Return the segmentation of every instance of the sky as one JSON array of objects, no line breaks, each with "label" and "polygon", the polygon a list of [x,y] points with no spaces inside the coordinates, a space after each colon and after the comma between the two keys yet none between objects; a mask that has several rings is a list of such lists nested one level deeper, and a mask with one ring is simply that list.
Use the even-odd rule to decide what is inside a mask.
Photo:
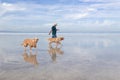
[{"label": "sky", "polygon": [[119,32],[120,30],[120,0],[0,0],[0,32],[7,31],[26,32],[49,32],[49,31],[54,24],[56,23],[58,24],[57,28],[60,29],[60,32]]}]

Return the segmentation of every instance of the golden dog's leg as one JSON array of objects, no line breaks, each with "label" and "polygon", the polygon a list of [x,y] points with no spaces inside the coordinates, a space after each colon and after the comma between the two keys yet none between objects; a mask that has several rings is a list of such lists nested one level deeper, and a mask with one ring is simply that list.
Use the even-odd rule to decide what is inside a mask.
[{"label": "golden dog's leg", "polygon": [[49,42],[49,45],[53,44],[51,43],[53,42]]},{"label": "golden dog's leg", "polygon": [[57,41],[56,44],[56,49],[58,47],[59,43]]},{"label": "golden dog's leg", "polygon": [[49,42],[49,46],[51,43],[52,42]]},{"label": "golden dog's leg", "polygon": [[61,46],[61,42],[57,42],[60,44]]},{"label": "golden dog's leg", "polygon": [[32,54],[32,47],[30,45],[30,51]]},{"label": "golden dog's leg", "polygon": [[58,41],[57,43],[56,41],[56,47],[57,49],[58,45],[62,44]]},{"label": "golden dog's leg", "polygon": [[64,45],[61,44],[61,42],[58,43],[61,45],[60,48]]}]

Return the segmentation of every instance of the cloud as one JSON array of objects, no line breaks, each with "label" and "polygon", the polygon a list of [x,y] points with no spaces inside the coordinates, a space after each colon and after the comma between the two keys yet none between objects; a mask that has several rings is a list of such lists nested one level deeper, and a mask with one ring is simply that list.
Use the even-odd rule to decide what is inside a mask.
[{"label": "cloud", "polygon": [[5,3],[1,3],[0,6],[0,16],[4,15],[5,13],[9,12],[22,11],[26,10],[27,9],[17,4],[13,4],[7,3],[3,2]]},{"label": "cloud", "polygon": [[[72,19],[76,20],[88,17],[89,16],[91,12],[93,12],[98,11],[94,8],[86,7],[82,8],[80,10],[76,9],[71,13],[66,14],[64,17],[68,19]],[[79,6],[78,5],[78,7],[79,7]]]},{"label": "cloud", "polygon": [[79,0],[77,1],[84,2],[115,2],[120,0],[113,0],[115,1],[111,0]]},{"label": "cloud", "polygon": [[[119,19],[118,19],[120,16],[119,17],[120,12],[119,11],[120,3],[118,2],[111,2],[99,3],[83,4],[81,3],[80,5],[76,4],[77,5],[69,4],[70,5],[64,4],[57,4],[53,5],[45,4],[28,3],[30,4],[26,3],[10,3],[4,2],[0,4],[0,16],[1,20],[0,21],[0,25],[4,27],[1,27],[0,29],[1,31],[1,28],[7,29],[8,26],[16,26],[15,30],[16,29],[19,29],[16,27],[23,26],[25,30],[25,28],[24,26],[30,27],[30,26],[34,28],[33,26],[36,26],[37,29],[42,29],[45,25],[46,28],[53,24],[57,22],[59,24],[63,27],[64,26],[65,26],[64,29],[65,31],[67,27],[66,26],[72,27],[71,28],[72,31],[75,28],[72,28],[73,25],[78,29],[85,27],[84,29],[88,29],[87,28],[86,26],[92,27],[91,28],[90,30],[94,29],[95,26],[100,27],[101,26],[103,27],[110,26],[110,27],[115,25],[115,24],[119,25],[120,23],[118,23]],[[43,27],[39,27],[39,25],[43,26]],[[91,1],[87,0],[88,2],[89,3]],[[98,28],[98,29],[99,30],[101,28]],[[67,3],[68,0],[66,0]],[[98,0],[101,1],[103,0]],[[9,24],[4,24],[7,23]],[[73,1],[75,0],[71,0]],[[91,0],[93,1],[95,0]],[[12,27],[11,28],[12,30]],[[97,31],[97,28],[96,29]]]},{"label": "cloud", "polygon": [[80,13],[77,13],[73,14],[68,14],[64,17],[68,19],[80,19],[85,17],[89,14],[87,13],[82,13],[84,14]]},{"label": "cloud", "polygon": [[7,3],[2,3],[2,7],[6,10],[11,11],[16,11],[19,10],[17,11],[21,10],[19,11],[24,10],[26,9],[19,6],[13,4]]}]

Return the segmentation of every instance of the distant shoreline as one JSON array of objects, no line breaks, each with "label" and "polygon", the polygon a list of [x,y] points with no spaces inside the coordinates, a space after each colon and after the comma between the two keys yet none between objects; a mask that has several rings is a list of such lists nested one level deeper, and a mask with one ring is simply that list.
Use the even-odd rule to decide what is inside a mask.
[{"label": "distant shoreline", "polygon": [[[63,33],[68,34],[66,33],[73,34],[120,34],[120,32],[57,32],[59,33],[57,34],[61,33],[60,34],[62,33],[65,34]],[[48,34],[48,32],[0,32],[0,34],[46,34],[44,33]]]},{"label": "distant shoreline", "polygon": [[[67,32],[63,31],[61,31],[57,33],[120,33],[120,31],[65,31]],[[45,31],[46,32],[42,31],[44,32],[36,32],[32,31],[34,32],[30,31],[23,32],[21,31],[0,31],[0,34],[3,33],[1,34],[6,33],[49,33]]]}]

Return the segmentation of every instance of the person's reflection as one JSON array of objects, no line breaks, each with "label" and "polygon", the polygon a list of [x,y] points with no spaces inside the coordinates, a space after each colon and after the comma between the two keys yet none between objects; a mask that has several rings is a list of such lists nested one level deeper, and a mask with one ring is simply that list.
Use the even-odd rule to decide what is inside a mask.
[{"label": "person's reflection", "polygon": [[38,65],[38,62],[36,56],[37,56],[36,53],[34,55],[31,51],[29,55],[26,51],[24,51],[23,56],[24,61],[32,64],[36,66]]},{"label": "person's reflection", "polygon": [[57,54],[60,54],[61,55],[65,53],[61,50],[61,46],[60,48],[56,47],[54,47],[51,45],[49,45],[49,50],[48,51],[50,55],[53,62],[57,62],[56,61]]}]

